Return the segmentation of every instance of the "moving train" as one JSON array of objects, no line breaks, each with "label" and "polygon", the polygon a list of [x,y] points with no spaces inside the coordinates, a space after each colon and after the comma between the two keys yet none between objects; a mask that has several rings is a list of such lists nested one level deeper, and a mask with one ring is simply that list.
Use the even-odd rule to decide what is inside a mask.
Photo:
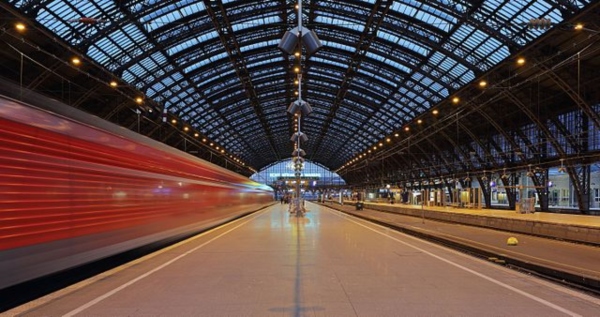
[{"label": "moving train", "polygon": [[0,289],[80,265],[148,244],[194,233],[264,207],[273,201],[272,189],[242,176],[143,136],[53,100],[37,96],[25,103],[0,95]]}]

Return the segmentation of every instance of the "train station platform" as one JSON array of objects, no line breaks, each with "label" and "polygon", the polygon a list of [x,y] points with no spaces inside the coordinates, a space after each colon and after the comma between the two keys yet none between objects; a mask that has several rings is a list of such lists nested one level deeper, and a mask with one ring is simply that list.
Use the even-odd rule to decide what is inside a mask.
[{"label": "train station platform", "polygon": [[[599,298],[450,249],[355,217],[323,205],[308,203],[306,217],[295,217],[287,212],[288,205],[278,204],[199,235],[9,311],[4,314],[10,316],[501,316],[595,316],[600,310]],[[566,264],[571,258],[590,263],[591,270],[598,271],[598,249],[592,246],[524,236],[517,248],[540,248],[549,252],[560,246]],[[452,225],[463,231],[464,236],[486,243],[482,228]],[[420,229],[432,231],[443,223],[425,220]],[[364,210],[360,213],[375,213],[394,216],[394,214]],[[501,241],[495,241],[498,248],[510,248]],[[416,226],[422,219],[408,216]],[[538,240],[547,241],[547,245],[538,244]]]},{"label": "train station platform", "polygon": [[[430,206],[368,202],[363,202],[364,208],[369,209],[389,212],[428,219],[476,226],[481,227],[540,236],[562,240],[596,245],[600,246],[600,216],[564,214],[546,212],[520,213],[513,210],[493,209],[483,209]],[[353,206],[357,203],[352,201],[345,201],[344,204]]]}]

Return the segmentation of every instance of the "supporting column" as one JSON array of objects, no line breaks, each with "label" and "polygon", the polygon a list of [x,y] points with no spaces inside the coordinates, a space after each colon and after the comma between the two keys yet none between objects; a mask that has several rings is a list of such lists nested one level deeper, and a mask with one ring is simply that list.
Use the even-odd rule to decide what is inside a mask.
[{"label": "supporting column", "polygon": [[590,194],[591,188],[590,183],[591,169],[589,164],[584,164],[579,166],[575,166],[568,168],[569,174],[570,179],[573,184],[577,198],[579,211],[583,214],[589,214],[590,210]]},{"label": "supporting column", "polygon": [[480,187],[482,191],[484,199],[485,208],[490,209],[491,207],[491,187],[488,178],[482,179],[482,177],[477,177],[477,179],[480,185]]},{"label": "supporting column", "polygon": [[509,173],[511,174],[506,174],[506,177],[501,177],[502,182],[505,188],[506,193],[508,202],[509,202],[509,209],[512,210],[516,210],[516,193],[517,191],[515,186],[517,185],[517,177],[516,173]]},{"label": "supporting column", "polygon": [[534,171],[530,171],[529,175],[535,185],[539,200],[540,208],[541,211],[549,211],[548,192],[548,169],[542,168],[536,168]]}]

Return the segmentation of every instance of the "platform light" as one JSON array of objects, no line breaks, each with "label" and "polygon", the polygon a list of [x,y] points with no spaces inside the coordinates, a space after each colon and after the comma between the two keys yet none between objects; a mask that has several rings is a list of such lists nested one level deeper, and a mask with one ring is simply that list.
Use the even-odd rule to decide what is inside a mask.
[{"label": "platform light", "polygon": [[405,131],[409,131],[410,129],[408,126],[404,128]]},{"label": "platform light", "polygon": [[454,104],[458,104],[460,102],[460,98],[458,97],[453,97],[452,99],[452,103]]},{"label": "platform light", "polygon": [[383,143],[379,143],[379,147],[382,147],[383,145]]},{"label": "platform light", "polygon": [[293,102],[292,102],[288,108],[288,113],[292,114],[296,114],[301,113],[306,116],[311,115],[309,114],[313,112],[312,108],[309,103],[303,100],[297,100]]},{"label": "platform light", "polygon": [[575,23],[574,29],[577,30],[582,30],[584,27],[585,26],[581,23],[577,23],[576,25]]},{"label": "platform light", "polygon": [[437,115],[439,112],[437,109],[432,111],[433,115]]},{"label": "platform light", "polygon": [[135,102],[139,104],[143,103],[143,98],[139,97],[136,97]]},{"label": "platform light", "polygon": [[118,83],[115,81],[111,81],[109,84],[110,86],[114,88],[118,87]]},{"label": "platform light", "polygon": [[[289,31],[286,31],[283,37],[278,44],[278,48],[284,52],[288,54],[294,54],[296,48],[298,43],[299,39],[300,32],[298,26]],[[308,53],[312,54],[322,47],[322,45],[315,32],[308,29],[306,27],[302,27],[302,41]]]},{"label": "platform light", "polygon": [[176,119],[172,119],[171,122],[172,124],[176,124],[177,122],[177,120]]},{"label": "platform light", "polygon": [[71,60],[72,64],[77,65],[75,66],[79,66],[81,63],[81,59],[77,57],[73,57]]},{"label": "platform light", "polygon": [[386,142],[390,143],[388,142],[391,142],[391,140],[392,139],[388,138],[387,137]]},{"label": "platform light", "polygon": [[199,136],[199,134],[198,133],[194,133],[194,137],[198,138]]},{"label": "platform light", "polygon": [[189,127],[185,126],[184,129],[185,132],[188,132],[189,131]]},{"label": "platform light", "polygon": [[26,30],[26,27],[24,23],[20,22],[19,22],[15,24],[15,29],[16,27],[17,31],[22,32]]},{"label": "platform light", "polygon": [[299,138],[301,141],[302,142],[307,142],[308,140],[308,139],[307,135],[301,132],[298,132],[293,134],[290,140],[295,143],[296,142],[297,142]]},{"label": "platform light", "polygon": [[422,119],[418,119],[417,122],[418,124],[422,124],[423,120],[422,122]]},{"label": "platform light", "polygon": [[519,65],[524,65],[526,61],[524,57],[519,57],[516,62]]},{"label": "platform light", "polygon": [[296,156],[300,155],[301,156],[305,156],[306,154],[304,150],[300,149],[296,149],[292,152],[292,156]]},{"label": "platform light", "polygon": [[552,21],[548,18],[541,18],[539,19],[530,19],[527,23],[527,27],[530,29],[549,29],[552,25]]},{"label": "platform light", "polygon": [[479,87],[484,88],[487,86],[487,81],[483,80],[482,79],[479,83]]},{"label": "platform light", "polygon": [[394,134],[395,137],[399,137],[399,134],[397,133]]}]

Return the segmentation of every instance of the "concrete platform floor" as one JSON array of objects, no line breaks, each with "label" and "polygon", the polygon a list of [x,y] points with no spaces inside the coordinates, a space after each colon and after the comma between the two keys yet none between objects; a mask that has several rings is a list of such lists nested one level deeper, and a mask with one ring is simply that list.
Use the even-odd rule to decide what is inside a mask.
[{"label": "concrete platform floor", "polygon": [[600,311],[600,299],[584,294],[378,226],[318,205],[307,203],[308,214],[303,218],[292,217],[286,211],[287,205],[275,205],[263,211],[210,231],[5,313],[9,316],[545,316],[597,316]]}]

